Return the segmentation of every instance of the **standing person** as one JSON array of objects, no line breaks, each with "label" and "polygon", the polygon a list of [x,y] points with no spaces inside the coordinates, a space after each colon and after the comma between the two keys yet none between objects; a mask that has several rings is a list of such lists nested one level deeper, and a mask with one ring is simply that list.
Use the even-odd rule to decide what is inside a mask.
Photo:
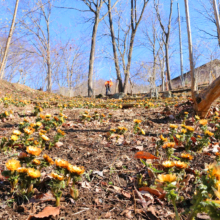
[{"label": "standing person", "polygon": [[105,82],[106,92],[106,97],[110,92],[111,94],[111,87],[113,84],[112,79],[110,79],[110,80]]}]

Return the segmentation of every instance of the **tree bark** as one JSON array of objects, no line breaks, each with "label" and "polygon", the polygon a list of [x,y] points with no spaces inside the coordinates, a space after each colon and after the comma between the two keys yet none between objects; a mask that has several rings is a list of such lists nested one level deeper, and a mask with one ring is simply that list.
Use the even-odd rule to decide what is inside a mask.
[{"label": "tree bark", "polygon": [[91,47],[90,56],[89,65],[88,82],[88,96],[91,97],[94,95],[93,86],[93,78],[94,68],[95,52],[96,39],[97,33],[99,22],[99,11],[96,12],[95,20],[93,28],[92,36]]},{"label": "tree bark", "polygon": [[133,48],[134,40],[136,31],[132,32],[134,31],[132,31],[130,43],[129,50],[127,65],[126,67],[125,74],[124,89],[124,93],[127,93],[128,85],[128,81],[130,77],[130,69],[132,56]]},{"label": "tree bark", "polygon": [[[169,56],[169,43],[166,43],[165,46],[166,62],[167,76],[168,82],[169,90],[172,90],[172,86],[170,73],[170,69]],[[169,42],[169,37],[168,40]]]},{"label": "tree bark", "polygon": [[118,88],[118,92],[123,92],[123,84],[120,70],[118,57],[117,53],[115,37],[113,23],[112,19],[111,6],[111,0],[108,0],[108,10],[109,20],[110,28],[112,43],[114,58],[115,67],[117,76]]},{"label": "tree bark", "polygon": [[199,93],[201,94],[196,95],[194,102],[194,108],[196,112],[201,118],[205,118],[209,110],[211,105],[220,95],[220,77],[217,78],[217,79],[213,81],[211,85],[210,85],[205,89],[201,92]]},{"label": "tree bark", "polygon": [[13,33],[14,29],[15,22],[17,13],[18,6],[19,4],[19,0],[16,0],[16,1],[13,17],[10,29],[9,36],[8,36],[6,45],[3,58],[1,63],[0,70],[0,78],[3,79],[4,75],[4,69],[7,58],[9,48]]}]

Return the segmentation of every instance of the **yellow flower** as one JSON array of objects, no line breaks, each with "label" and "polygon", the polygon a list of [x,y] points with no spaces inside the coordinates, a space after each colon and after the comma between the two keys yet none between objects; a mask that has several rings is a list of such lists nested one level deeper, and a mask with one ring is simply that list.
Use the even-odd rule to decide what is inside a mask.
[{"label": "yellow flower", "polygon": [[50,118],[51,116],[51,114],[46,114],[45,116],[46,118]]},{"label": "yellow flower", "polygon": [[165,149],[166,148],[174,148],[175,144],[175,142],[170,142],[166,143],[161,147]]},{"label": "yellow flower", "polygon": [[55,162],[56,166],[64,168],[67,168],[68,166],[68,162],[64,160],[60,159],[56,159]]},{"label": "yellow flower", "polygon": [[4,112],[5,116],[8,116],[10,114],[6,111]]},{"label": "yellow flower", "polygon": [[172,124],[170,124],[170,128],[175,129],[179,128],[178,127],[178,125]]},{"label": "yellow flower", "polygon": [[14,130],[13,133],[13,135],[17,135],[17,136],[21,135],[21,132],[18,130]]},{"label": "yellow flower", "polygon": [[6,164],[5,164],[8,170],[13,171],[17,170],[20,166],[21,167],[20,161],[13,159],[11,159],[7,161]]},{"label": "yellow flower", "polygon": [[197,114],[195,117],[196,120],[200,120],[200,118]]},{"label": "yellow flower", "polygon": [[41,162],[39,161],[41,160],[35,159],[31,162],[36,165],[40,165]]},{"label": "yellow flower", "polygon": [[28,176],[31,176],[29,177],[36,179],[34,178],[39,178],[41,175],[40,171],[38,170],[33,169],[35,168],[28,168],[27,172]]},{"label": "yellow flower", "polygon": [[165,136],[161,135],[160,134],[160,139],[164,142],[168,141],[166,140],[168,139],[163,137]]},{"label": "yellow flower", "polygon": [[166,168],[170,168],[174,166],[174,162],[172,161],[165,161],[162,163],[162,167],[163,166]]},{"label": "yellow flower", "polygon": [[185,116],[186,115],[190,114],[188,112],[184,112]]},{"label": "yellow flower", "polygon": [[11,138],[11,140],[16,141],[17,141],[19,137],[16,135],[12,135]]},{"label": "yellow flower", "polygon": [[218,179],[216,180],[220,180],[220,165],[218,165],[216,161],[214,163],[210,164],[209,165],[205,164],[205,169],[209,169],[208,170],[207,172],[212,176],[214,176]]},{"label": "yellow flower", "polygon": [[84,167],[79,167],[69,164],[68,163],[67,169],[69,172],[74,174],[79,175],[83,174],[85,172]]},{"label": "yellow flower", "polygon": [[58,128],[57,132],[64,136],[66,133],[63,131],[59,129]]},{"label": "yellow flower", "polygon": [[193,156],[187,153],[185,154],[186,153],[182,153],[181,156],[181,158],[188,159],[188,160],[192,160],[193,158]]},{"label": "yellow flower", "polygon": [[18,173],[27,173],[27,170],[29,170],[25,167],[19,167],[17,170]]},{"label": "yellow flower", "polygon": [[185,126],[185,127],[188,131],[193,132],[194,130],[194,128],[189,126]]},{"label": "yellow flower", "polygon": [[54,160],[53,162],[52,157],[51,159],[48,155],[44,154],[43,157],[49,164],[53,165],[54,164]]},{"label": "yellow flower", "polygon": [[41,135],[42,139],[46,141],[47,141],[51,140],[45,135]]},{"label": "yellow flower", "polygon": [[110,131],[115,133],[116,131],[116,129],[110,129]]},{"label": "yellow flower", "polygon": [[27,122],[28,122],[30,121],[26,118],[22,121]]},{"label": "yellow flower", "polygon": [[187,131],[186,129],[181,129],[181,133],[185,134]]},{"label": "yellow flower", "polygon": [[138,124],[142,122],[142,120],[136,119],[134,119],[134,123],[137,123]]},{"label": "yellow flower", "polygon": [[24,128],[24,132],[29,135],[31,135],[33,132],[34,131],[28,128]]},{"label": "yellow flower", "polygon": [[39,156],[42,151],[42,149],[37,147],[29,146],[28,146],[26,150],[29,154],[36,156]]},{"label": "yellow flower", "polygon": [[167,175],[163,174],[159,174],[158,176],[158,180],[157,181],[162,183],[166,182],[171,183],[171,182],[175,182],[177,178],[176,175],[177,174],[165,174]]},{"label": "yellow flower", "polygon": [[51,175],[53,178],[58,180],[61,181],[64,179],[64,176],[59,175],[55,173],[51,173]]},{"label": "yellow flower", "polygon": [[204,119],[203,119],[199,121],[199,124],[203,126],[207,125],[208,121]]},{"label": "yellow flower", "polygon": [[188,165],[186,163],[178,161],[175,161],[174,164],[177,168],[184,169],[188,167]]},{"label": "yellow flower", "polygon": [[41,127],[42,125],[42,123],[41,122],[38,122],[37,121],[36,126]]},{"label": "yellow flower", "polygon": [[205,135],[210,136],[210,137],[214,135],[215,134],[209,131],[207,129],[204,133]]},{"label": "yellow flower", "polygon": [[141,134],[144,135],[145,135],[145,132],[142,128],[141,130]]},{"label": "yellow flower", "polygon": [[182,136],[177,134],[176,136],[179,140]]}]

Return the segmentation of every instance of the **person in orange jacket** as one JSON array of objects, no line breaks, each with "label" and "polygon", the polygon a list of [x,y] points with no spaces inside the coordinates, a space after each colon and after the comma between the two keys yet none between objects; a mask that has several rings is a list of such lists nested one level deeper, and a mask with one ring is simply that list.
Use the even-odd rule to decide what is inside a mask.
[{"label": "person in orange jacket", "polygon": [[110,79],[110,80],[105,82],[106,92],[106,97],[110,92],[111,94],[111,87],[113,84],[112,79]]}]

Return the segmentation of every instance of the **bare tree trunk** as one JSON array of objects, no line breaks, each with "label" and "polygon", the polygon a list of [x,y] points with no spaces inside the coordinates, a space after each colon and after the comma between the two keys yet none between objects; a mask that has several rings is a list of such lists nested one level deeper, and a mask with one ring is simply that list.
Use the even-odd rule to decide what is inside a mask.
[{"label": "bare tree trunk", "polygon": [[189,55],[190,62],[191,76],[191,91],[193,100],[195,101],[196,97],[196,78],[194,69],[193,54],[192,42],[191,31],[190,19],[189,15],[189,11],[188,0],[185,0],[185,8],[187,24],[188,38]]},{"label": "bare tree trunk", "polygon": [[99,21],[98,14],[99,16],[99,12],[98,10],[97,14],[95,18],[95,22],[93,28],[92,36],[91,47],[90,56],[89,65],[88,82],[88,96],[90,97],[94,95],[93,88],[93,76],[94,68],[95,52],[96,39],[98,27]]},{"label": "bare tree trunk", "polygon": [[219,45],[220,47],[220,24],[219,17],[219,13],[217,5],[216,0],[213,0],[213,5],[215,16],[216,23],[217,27],[218,39]]},{"label": "bare tree trunk", "polygon": [[15,21],[17,13],[18,6],[19,2],[19,0],[16,0],[16,3],[14,11],[13,18],[11,25],[10,31],[8,36],[6,45],[3,58],[1,63],[0,70],[0,78],[3,79],[4,75],[4,69],[7,58],[7,56],[9,48],[13,33],[14,29]]},{"label": "bare tree trunk", "polygon": [[130,70],[132,55],[133,49],[133,45],[136,31],[134,32],[132,31],[130,43],[129,50],[128,59],[126,68],[125,73],[124,89],[124,93],[127,93],[128,85],[128,81],[130,77]]},{"label": "bare tree trunk", "polygon": [[48,81],[47,90],[48,92],[52,92],[52,84],[51,80],[52,76],[51,71],[51,64],[50,49],[50,34],[49,23],[49,19],[47,22],[47,33],[48,37],[47,48],[47,69],[48,69],[47,73],[47,77]]},{"label": "bare tree trunk", "polygon": [[[169,46],[167,42],[165,45],[166,62],[167,76],[169,88],[169,90],[172,90],[172,86],[170,73],[170,69],[169,56]],[[169,42],[169,39],[168,40]]]},{"label": "bare tree trunk", "polygon": [[108,0],[108,10],[109,20],[110,28],[112,43],[114,58],[115,67],[117,76],[118,88],[118,92],[123,92],[123,86],[121,74],[120,70],[118,57],[117,53],[115,37],[113,23],[112,19],[111,6],[111,0]]},{"label": "bare tree trunk", "polygon": [[163,25],[161,17],[159,11],[158,6],[159,8],[159,2],[158,0],[156,4],[156,0],[154,0],[154,7],[156,11],[157,17],[162,30],[165,36],[165,53],[166,61],[167,75],[169,83],[169,90],[172,90],[171,76],[170,71],[169,54],[169,43],[170,35],[171,25],[171,21],[173,9],[173,0],[170,0],[170,9],[169,20],[167,30],[166,30],[164,25]]},{"label": "bare tree trunk", "polygon": [[143,14],[147,5],[149,1],[150,0],[144,0],[144,4],[142,8],[142,10],[140,14],[139,18],[137,18],[137,9],[136,0],[131,0],[131,37],[130,41],[128,57],[127,64],[125,72],[124,90],[124,93],[127,93],[128,85],[128,81],[130,77],[130,71],[131,63],[133,48],[134,41],[137,30],[138,27],[143,16]]}]

